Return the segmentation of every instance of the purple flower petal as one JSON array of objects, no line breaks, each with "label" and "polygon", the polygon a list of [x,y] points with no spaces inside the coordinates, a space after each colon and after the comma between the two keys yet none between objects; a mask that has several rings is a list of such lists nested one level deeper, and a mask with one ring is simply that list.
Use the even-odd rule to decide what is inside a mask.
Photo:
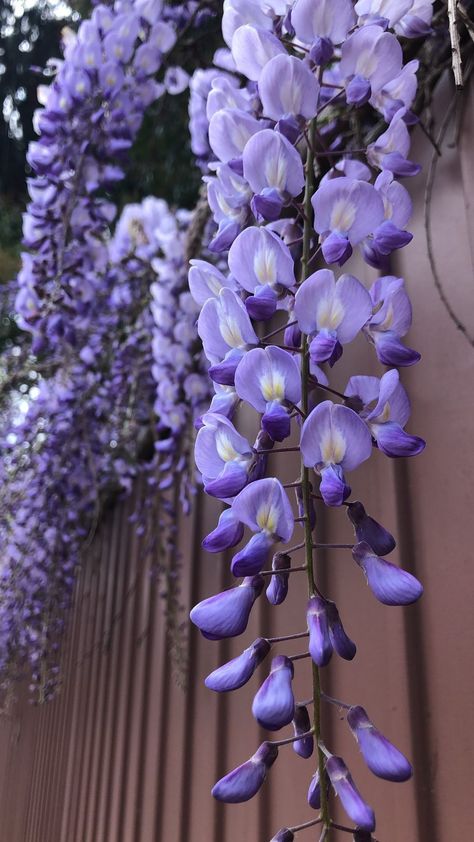
[{"label": "purple flower petal", "polygon": [[275,570],[275,575],[271,576],[269,585],[266,590],[266,596],[270,604],[277,605],[281,604],[286,598],[288,591],[288,583],[289,575],[287,571],[291,568],[291,557],[285,553],[280,552],[274,555],[272,561],[272,570]]},{"label": "purple flower petal", "polygon": [[259,78],[258,87],[264,115],[276,121],[288,115],[299,116],[310,119],[316,115],[319,93],[319,84],[307,65],[300,59],[285,53],[272,58],[264,67]]},{"label": "purple flower petal", "polygon": [[412,574],[377,556],[367,543],[361,542],[354,547],[353,556],[358,565],[362,568],[366,576],[368,584],[377,599],[385,605],[407,605],[417,601],[423,593],[423,588],[421,584]]},{"label": "purple flower petal", "polygon": [[247,143],[243,153],[244,175],[254,193],[258,194],[267,188],[275,188],[282,195],[298,196],[302,191],[304,184],[304,174],[302,162],[299,154],[286,138],[270,129],[264,129],[253,136]]},{"label": "purple flower petal", "polygon": [[250,759],[229,773],[214,785],[211,793],[217,800],[229,803],[240,803],[249,800],[258,792],[266,777],[267,772],[278,756],[278,747],[265,741]]},{"label": "purple flower petal", "polygon": [[358,542],[365,542],[372,548],[377,555],[382,556],[389,554],[395,548],[396,544],[395,540],[391,534],[380,524],[367,514],[361,502],[356,501],[349,504],[347,508],[347,514],[353,525],[356,537]]},{"label": "purple flower petal", "polygon": [[237,689],[241,687],[248,682],[261,662],[262,662],[270,650],[270,645],[265,638],[257,638],[243,653],[215,670],[205,679],[205,683],[208,688],[218,692],[225,692]]},{"label": "purple flower petal", "polygon": [[254,698],[252,708],[252,712],[255,718],[261,726],[269,730],[278,730],[291,722],[294,716],[295,704],[292,687],[294,672],[293,663],[285,656],[280,655],[273,658],[270,673],[268,677],[261,686]]},{"label": "purple flower petal", "polygon": [[326,602],[318,596],[311,596],[308,602],[307,615],[307,619],[309,634],[309,652],[315,664],[320,667],[326,666],[329,662],[332,656],[333,651],[329,631],[329,624],[326,606]]},{"label": "purple flower petal", "polygon": [[191,620],[204,634],[212,639],[220,639],[237,636],[243,633],[247,626],[250,612],[255,601],[263,590],[264,582],[262,576],[254,576],[243,581],[240,585],[203,600],[194,607],[190,613]]},{"label": "purple flower petal", "polygon": [[326,770],[335,791],[339,797],[343,807],[350,819],[362,829],[372,832],[375,828],[375,816],[373,810],[363,799],[355,785],[348,769],[342,758],[334,755],[327,760],[326,766]]},{"label": "purple flower petal", "polygon": [[400,782],[406,781],[412,776],[413,772],[411,765],[405,756],[376,729],[369,719],[365,710],[359,705],[348,710],[347,720],[359,746],[361,752],[367,765],[374,775],[389,781]]},{"label": "purple flower petal", "polygon": [[[295,707],[293,722],[293,727],[295,736],[306,734],[311,730],[311,722],[307,708],[303,705],[297,704]],[[306,760],[313,754],[314,748],[314,740],[312,735],[303,738],[292,743],[293,751]]]},{"label": "purple flower petal", "polygon": [[218,526],[202,540],[202,546],[206,551],[215,553],[224,551],[235,546],[241,541],[244,533],[244,527],[237,519],[231,508],[223,511],[219,518]]},{"label": "purple flower petal", "polygon": [[251,576],[260,572],[263,568],[267,560],[269,552],[273,543],[272,538],[264,532],[259,532],[251,538],[244,548],[233,557],[231,565],[231,570],[234,576],[238,577],[243,576]]},{"label": "purple flower petal", "polygon": [[288,497],[279,480],[275,478],[266,478],[254,481],[240,492],[233,502],[232,508],[236,517],[251,529],[256,532],[264,531],[270,535],[277,536],[280,540],[285,542],[289,541],[293,533],[294,525],[294,519]]}]

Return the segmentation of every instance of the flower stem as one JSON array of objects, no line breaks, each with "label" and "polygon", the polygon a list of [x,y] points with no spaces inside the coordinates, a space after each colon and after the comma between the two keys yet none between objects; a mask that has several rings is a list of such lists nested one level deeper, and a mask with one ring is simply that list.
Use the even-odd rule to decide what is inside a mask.
[{"label": "flower stem", "polygon": [[[311,200],[314,188],[314,143],[316,131],[316,121],[312,120],[309,129],[309,138],[306,162],[306,173],[304,203],[305,213],[304,217],[303,246],[301,264],[301,279],[302,283],[308,276],[309,270],[312,229],[312,207]],[[319,778],[321,782],[321,819],[325,828],[329,828],[330,824],[327,795],[325,783],[325,762],[324,755],[319,746],[319,742],[321,738],[321,691],[319,670],[316,664],[312,660],[313,696],[313,726],[318,754],[318,760]],[[317,591],[314,575],[312,559],[313,555],[313,540],[311,522],[311,487],[309,473],[309,469],[302,465],[301,481],[302,485],[302,497],[304,513],[307,517],[305,524],[305,550],[309,595],[313,596]],[[302,410],[307,416],[309,407],[309,361],[307,336],[303,332],[301,342],[302,360],[301,373],[302,395]]]}]

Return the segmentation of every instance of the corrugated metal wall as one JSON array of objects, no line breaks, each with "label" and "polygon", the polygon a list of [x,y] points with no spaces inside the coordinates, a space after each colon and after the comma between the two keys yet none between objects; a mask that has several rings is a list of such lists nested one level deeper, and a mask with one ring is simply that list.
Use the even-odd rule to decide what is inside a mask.
[{"label": "corrugated metal wall", "polygon": [[[279,827],[311,818],[305,795],[315,762],[300,760],[289,747],[282,750],[261,795],[245,805],[223,807],[212,800],[209,789],[217,778],[251,754],[263,736],[250,714],[251,699],[259,680],[226,697],[205,690],[202,679],[214,667],[241,651],[255,636],[288,633],[304,628],[305,581],[294,576],[288,602],[275,610],[259,599],[246,634],[236,641],[211,643],[190,629],[188,690],[184,691],[174,682],[164,629],[164,612],[150,559],[127,521],[134,501],[117,506],[106,521],[80,574],[64,662],[64,682],[58,699],[39,710],[21,699],[0,721],[0,842],[231,842],[266,842]],[[369,510],[398,536],[397,558],[424,581],[427,590],[421,604],[404,610],[380,606],[366,588],[361,572],[344,551],[319,556],[318,575],[324,589],[337,603],[347,629],[359,646],[355,663],[333,661],[324,676],[324,690],[351,702],[364,704],[377,723],[415,762],[415,780],[399,786],[370,777],[344,724],[333,709],[326,731],[328,746],[344,754],[363,793],[368,793],[379,818],[377,837],[384,842],[445,842],[450,839],[470,840],[473,826],[472,771],[474,767],[472,637],[474,469],[473,436],[473,350],[450,320],[434,286],[424,246],[423,215],[423,175],[411,183],[415,196],[415,243],[405,250],[394,269],[407,277],[416,315],[410,342],[424,354],[421,365],[402,373],[414,402],[410,430],[427,437],[429,449],[414,461],[388,461],[379,454],[354,477],[354,492],[366,502]],[[445,149],[439,165],[432,212],[435,252],[444,289],[453,307],[474,335],[473,236],[474,232],[472,135],[474,108],[466,109],[460,148]],[[184,572],[181,598],[187,607],[230,584],[227,560],[199,552],[200,540],[212,526],[219,506],[198,496],[192,517],[179,519],[179,545]],[[350,540],[351,533],[343,513],[337,511],[320,523],[320,539]],[[378,373],[373,354],[362,340],[350,354],[352,372]],[[308,696],[308,671],[304,662],[296,662],[298,697]],[[432,149],[421,135],[416,138],[413,158],[428,163]],[[291,481],[297,470],[292,458],[277,456],[280,470]],[[315,831],[306,831],[300,839],[317,839]],[[296,641],[288,653],[299,652]]]}]

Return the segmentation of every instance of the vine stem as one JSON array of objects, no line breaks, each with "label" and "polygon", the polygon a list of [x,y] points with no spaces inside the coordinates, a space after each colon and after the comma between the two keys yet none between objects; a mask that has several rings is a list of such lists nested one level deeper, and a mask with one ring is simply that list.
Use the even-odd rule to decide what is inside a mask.
[{"label": "vine stem", "polygon": [[[301,283],[308,277],[309,271],[312,230],[312,207],[311,200],[314,188],[314,144],[316,132],[316,119],[310,122],[306,166],[305,190],[304,199],[304,218]],[[321,688],[319,670],[316,664],[312,660],[313,706],[313,726],[318,754],[318,762],[319,778],[321,782],[321,821],[329,833],[330,821],[326,788],[324,784],[325,778],[325,762],[324,755],[319,745],[321,737]],[[305,549],[309,595],[313,596],[317,591],[313,568],[313,540],[311,522],[311,487],[309,473],[309,469],[302,465],[301,480],[303,508],[306,519],[304,523]],[[308,386],[310,373],[309,368],[308,343],[307,336],[303,332],[301,341],[302,363],[301,370],[302,404],[303,411],[307,416],[309,407],[309,391]]]}]

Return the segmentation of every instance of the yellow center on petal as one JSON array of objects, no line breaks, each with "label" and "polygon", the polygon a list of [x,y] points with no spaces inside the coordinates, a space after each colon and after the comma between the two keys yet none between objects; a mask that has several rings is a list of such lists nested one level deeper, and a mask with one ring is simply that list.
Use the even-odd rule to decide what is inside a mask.
[{"label": "yellow center on petal", "polygon": [[221,336],[229,347],[234,348],[239,348],[245,346],[245,343],[241,334],[239,325],[236,319],[229,315],[221,316],[219,325]]},{"label": "yellow center on petal", "polygon": [[261,505],[257,513],[256,522],[261,529],[273,535],[277,527],[278,515],[276,508],[272,503],[266,502]]},{"label": "yellow center on petal", "polygon": [[384,321],[377,326],[379,330],[390,330],[393,322],[394,317],[394,313],[392,304],[390,303],[387,308],[387,313]]},{"label": "yellow center on petal", "polygon": [[344,457],[346,450],[346,443],[344,438],[337,428],[333,428],[324,433],[321,442],[321,450],[323,462],[326,464],[340,464]]},{"label": "yellow center on petal", "polygon": [[356,217],[356,206],[346,197],[340,197],[334,204],[331,215],[329,229],[341,232],[347,232],[352,226]]},{"label": "yellow center on petal", "polygon": [[386,402],[384,408],[382,412],[377,418],[377,423],[385,423],[389,421],[390,421],[390,417],[391,413],[390,410],[390,406],[388,402]]},{"label": "yellow center on petal", "polygon": [[260,386],[263,398],[267,401],[282,401],[285,396],[285,379],[282,373],[273,368],[264,374],[260,379]]},{"label": "yellow center on petal", "polygon": [[241,456],[234,447],[226,430],[220,429],[216,434],[215,440],[216,444],[216,449],[219,457],[225,462],[230,462],[238,460]]},{"label": "yellow center on petal", "polygon": [[318,325],[320,329],[326,328],[324,329],[335,330],[339,326],[345,314],[344,308],[339,298],[334,296],[330,298],[328,297],[324,299],[319,303],[316,316]]}]

